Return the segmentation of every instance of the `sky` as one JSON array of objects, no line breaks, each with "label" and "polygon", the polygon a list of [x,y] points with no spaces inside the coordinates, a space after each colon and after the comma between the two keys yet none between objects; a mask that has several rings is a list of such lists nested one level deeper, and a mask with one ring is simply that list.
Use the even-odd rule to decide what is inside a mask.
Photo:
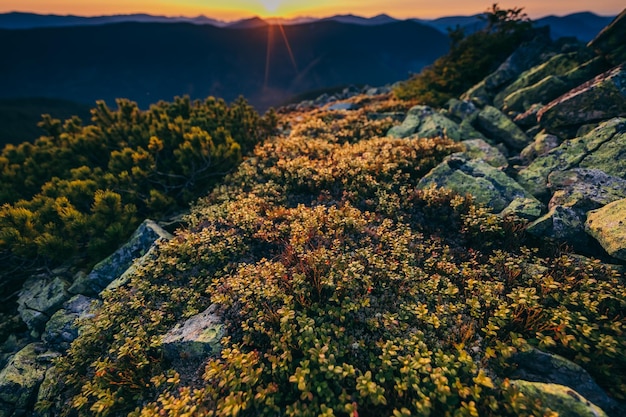
[{"label": "sky", "polygon": [[[397,18],[418,18],[429,19],[446,16],[461,15],[471,15],[485,11],[495,1],[491,0],[309,0],[121,0],[1,0],[0,5],[0,13],[15,11],[65,15],[69,14],[86,16],[139,13],[174,16],[196,16],[201,15],[227,21],[255,16],[266,17],[325,17],[338,14],[354,14],[367,17],[385,13]],[[521,0],[517,1],[497,1],[499,7],[505,9],[522,6],[530,18],[537,18],[553,14],[560,16],[581,11],[591,11],[601,15],[617,15],[625,8],[624,0],[599,0],[591,2],[587,0]]]}]

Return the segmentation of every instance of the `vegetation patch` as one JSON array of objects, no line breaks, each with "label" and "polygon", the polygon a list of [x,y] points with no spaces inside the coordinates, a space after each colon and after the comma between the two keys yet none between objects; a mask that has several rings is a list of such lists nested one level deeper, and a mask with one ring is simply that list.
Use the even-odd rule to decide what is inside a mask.
[{"label": "vegetation patch", "polygon": [[[352,117],[343,112],[294,113],[281,116],[282,134],[263,144],[224,183],[194,206],[186,229],[158,247],[158,255],[139,268],[129,283],[105,294],[103,306],[56,365],[60,372],[57,403],[39,403],[39,409],[82,415],[178,416],[183,415],[232,416],[280,415],[299,416],[370,416],[435,415],[448,416],[557,415],[547,405],[527,397],[505,379],[512,353],[534,347],[559,354],[585,367],[615,398],[626,396],[626,288],[621,277],[611,268],[599,262],[565,254],[551,247],[532,247],[519,219],[498,217],[466,196],[440,189],[416,190],[416,181],[460,145],[446,139],[382,139],[376,130],[363,130],[368,104]],[[220,307],[229,337],[222,339],[223,352],[207,361],[196,373],[181,376],[163,358],[161,337],[173,326],[215,304]]]}]

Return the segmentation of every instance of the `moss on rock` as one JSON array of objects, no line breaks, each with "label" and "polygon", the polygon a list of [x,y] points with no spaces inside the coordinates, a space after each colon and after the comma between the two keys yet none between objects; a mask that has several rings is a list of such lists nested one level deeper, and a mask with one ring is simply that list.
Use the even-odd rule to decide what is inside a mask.
[{"label": "moss on rock", "polygon": [[608,254],[622,260],[626,260],[626,199],[622,199],[609,204],[597,210],[590,212],[585,225],[587,232],[601,244]]}]

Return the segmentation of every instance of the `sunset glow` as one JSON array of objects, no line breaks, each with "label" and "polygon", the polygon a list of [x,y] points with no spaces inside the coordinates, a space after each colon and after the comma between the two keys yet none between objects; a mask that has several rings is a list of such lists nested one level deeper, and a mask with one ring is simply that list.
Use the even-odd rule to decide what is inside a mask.
[{"label": "sunset glow", "polygon": [[[48,0],[4,0],[0,6],[0,13],[15,11],[51,14],[91,16],[100,15],[142,13],[173,16],[193,16],[202,15],[228,21],[254,16],[267,17],[278,16],[287,18],[300,17],[323,17],[339,14],[353,14],[369,17],[385,12],[395,18],[407,18],[414,17],[427,19],[455,15],[470,15],[482,12],[491,6],[492,2],[483,0],[451,0],[436,2],[421,0],[307,0],[230,0],[226,2],[219,0],[100,0],[81,1],[63,0],[52,2]],[[532,19],[552,14],[563,15],[581,11],[591,11],[601,15],[616,15],[624,9],[623,0],[605,0],[593,2],[586,0],[561,0],[549,2],[542,0],[498,1],[500,8],[523,7],[525,11]]]}]

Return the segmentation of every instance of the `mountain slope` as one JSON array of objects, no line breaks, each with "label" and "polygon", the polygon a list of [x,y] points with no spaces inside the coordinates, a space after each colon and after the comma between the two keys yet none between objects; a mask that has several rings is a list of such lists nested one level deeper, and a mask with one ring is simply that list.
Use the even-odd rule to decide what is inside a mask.
[{"label": "mountain slope", "polygon": [[307,24],[286,26],[282,29],[293,54],[293,60],[279,26],[268,26],[239,29],[219,28],[210,25],[138,23],[124,23],[100,26],[51,28],[24,30],[0,30],[0,55],[5,63],[0,69],[0,97],[55,97],[90,103],[101,98],[111,103],[118,96],[137,101],[143,108],[161,99],[186,94],[199,99],[213,94],[230,101],[242,94],[261,109],[279,104],[289,97],[305,91],[347,84],[381,85],[405,78],[409,72],[417,72],[448,50],[448,38],[432,28],[413,22],[399,22],[385,25],[367,26],[348,25],[335,22],[316,22]]}]

